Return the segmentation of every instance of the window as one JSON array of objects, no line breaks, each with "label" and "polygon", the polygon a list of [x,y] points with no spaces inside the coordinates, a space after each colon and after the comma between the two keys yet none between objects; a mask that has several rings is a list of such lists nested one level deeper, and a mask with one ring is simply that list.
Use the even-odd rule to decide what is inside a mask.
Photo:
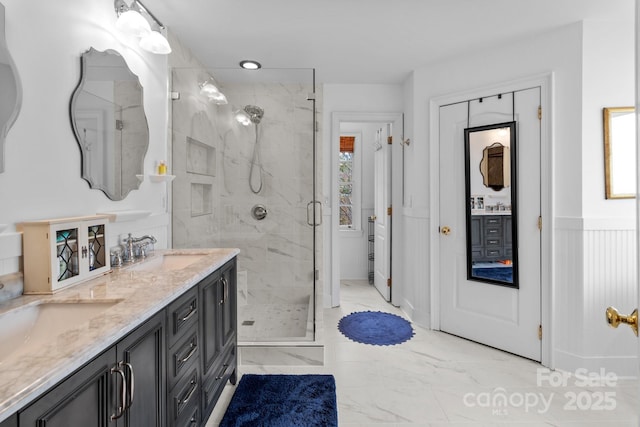
[{"label": "window", "polygon": [[360,215],[356,195],[358,193],[356,169],[356,155],[355,150],[356,140],[356,136],[340,135],[340,145],[338,175],[339,207],[339,220],[340,228],[351,230],[359,228],[359,219]]}]

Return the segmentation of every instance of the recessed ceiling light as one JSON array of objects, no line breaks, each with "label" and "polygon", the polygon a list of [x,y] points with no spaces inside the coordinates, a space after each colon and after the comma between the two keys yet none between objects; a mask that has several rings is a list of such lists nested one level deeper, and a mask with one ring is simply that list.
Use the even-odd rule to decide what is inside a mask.
[{"label": "recessed ceiling light", "polygon": [[252,60],[244,60],[239,63],[239,64],[241,68],[249,70],[256,70],[261,68],[261,64],[259,62]]}]

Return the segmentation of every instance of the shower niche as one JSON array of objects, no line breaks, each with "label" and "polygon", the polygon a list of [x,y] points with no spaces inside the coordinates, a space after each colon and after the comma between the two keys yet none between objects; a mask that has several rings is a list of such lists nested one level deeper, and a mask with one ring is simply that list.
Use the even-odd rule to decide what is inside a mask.
[{"label": "shower niche", "polygon": [[212,214],[212,195],[213,193],[211,184],[191,183],[191,216],[193,217]]},{"label": "shower niche", "polygon": [[198,174],[216,177],[216,149],[213,147],[187,136],[187,148],[186,171],[192,174]]},{"label": "shower niche", "polygon": [[[276,70],[207,69],[185,67],[172,69],[172,91],[181,93],[180,98],[172,102],[172,170],[176,177],[172,184],[173,248],[206,247],[236,247],[241,251],[238,257],[239,298],[238,317],[238,339],[240,344],[308,342],[315,340],[316,306],[316,280],[317,226],[308,218],[307,205],[316,201],[315,132],[316,101],[309,94],[314,92],[314,74],[312,69]],[[203,81],[212,81],[228,100],[226,106],[212,103],[199,93]],[[256,215],[256,206],[263,206],[263,214]]]}]

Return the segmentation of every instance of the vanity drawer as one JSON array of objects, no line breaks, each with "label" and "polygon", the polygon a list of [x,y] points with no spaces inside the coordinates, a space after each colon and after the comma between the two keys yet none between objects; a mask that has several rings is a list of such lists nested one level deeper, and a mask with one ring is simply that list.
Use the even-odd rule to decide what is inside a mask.
[{"label": "vanity drawer", "polygon": [[169,369],[168,370],[168,388],[172,389],[175,385],[189,369],[195,363],[199,362],[199,354],[200,348],[199,344],[198,333],[194,332],[193,334],[185,336],[187,337],[174,346],[170,348],[168,356]]},{"label": "vanity drawer", "polygon": [[198,321],[199,313],[197,288],[194,288],[178,299],[169,305],[167,313],[168,319],[168,341],[169,347],[173,346],[178,340],[190,331],[198,331]]},{"label": "vanity drawer", "polygon": [[177,427],[191,427],[200,425],[200,407],[197,401],[194,401],[190,407],[186,409],[182,416],[173,424]]},{"label": "vanity drawer", "polygon": [[485,237],[492,237],[496,236],[501,237],[503,233],[503,228],[500,224],[496,226],[486,226],[484,229],[484,233]]},{"label": "vanity drawer", "polygon": [[497,259],[501,258],[503,255],[503,250],[502,246],[497,248],[487,248],[485,254],[485,258]]},{"label": "vanity drawer", "polygon": [[204,392],[204,397],[203,408],[205,409],[205,413],[209,413],[208,409],[212,409],[227,382],[230,378],[236,368],[236,350],[234,346],[231,346],[223,357],[223,363],[212,368],[216,374],[210,377],[211,379],[205,384],[203,384]]},{"label": "vanity drawer", "polygon": [[485,222],[484,221],[485,226],[501,226],[502,224],[502,218],[499,216],[488,216],[484,218]]},{"label": "vanity drawer", "polygon": [[485,240],[485,246],[487,249],[491,248],[500,247],[500,249],[503,245],[502,238],[498,237],[487,237]]},{"label": "vanity drawer", "polygon": [[168,407],[170,425],[183,425],[192,415],[194,405],[199,408],[200,394],[200,378],[199,371],[196,363],[196,367],[187,375],[182,378],[169,394],[169,409]]}]

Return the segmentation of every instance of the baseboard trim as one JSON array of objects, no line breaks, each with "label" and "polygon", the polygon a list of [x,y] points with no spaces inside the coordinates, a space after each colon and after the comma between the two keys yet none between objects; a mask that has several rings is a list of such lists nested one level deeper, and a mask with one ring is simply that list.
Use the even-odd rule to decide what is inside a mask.
[{"label": "baseboard trim", "polygon": [[579,369],[586,369],[591,374],[598,374],[602,368],[607,373],[614,373],[618,379],[638,378],[638,360],[637,356],[592,357],[586,357],[560,350],[556,350],[554,361],[555,369],[561,370],[570,373],[574,373]]}]

